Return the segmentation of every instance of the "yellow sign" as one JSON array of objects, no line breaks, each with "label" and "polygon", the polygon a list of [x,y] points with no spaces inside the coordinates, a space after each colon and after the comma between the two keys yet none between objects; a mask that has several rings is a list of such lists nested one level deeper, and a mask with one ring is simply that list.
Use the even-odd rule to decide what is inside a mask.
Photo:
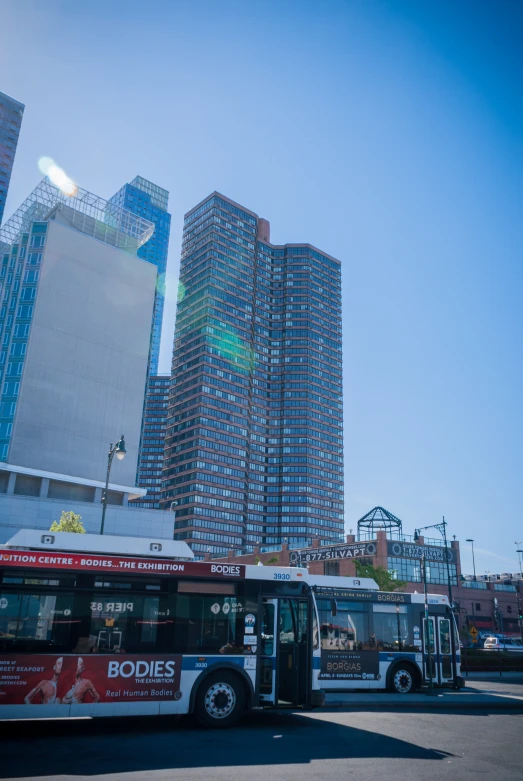
[{"label": "yellow sign", "polygon": [[469,629],[469,633],[471,637],[473,642],[477,642],[478,630],[473,626]]}]

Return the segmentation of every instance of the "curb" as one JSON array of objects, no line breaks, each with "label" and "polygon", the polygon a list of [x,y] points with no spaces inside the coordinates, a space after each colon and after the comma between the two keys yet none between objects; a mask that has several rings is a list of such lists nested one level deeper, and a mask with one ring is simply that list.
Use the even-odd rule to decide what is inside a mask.
[{"label": "curb", "polygon": [[499,710],[514,710],[523,711],[523,700],[506,698],[503,702],[497,699],[476,701],[467,700],[450,702],[445,699],[434,699],[427,697],[426,701],[408,702],[364,702],[360,701],[352,703],[337,701],[330,702],[322,707],[320,711],[327,711],[331,709],[360,710],[386,711],[395,710]]}]

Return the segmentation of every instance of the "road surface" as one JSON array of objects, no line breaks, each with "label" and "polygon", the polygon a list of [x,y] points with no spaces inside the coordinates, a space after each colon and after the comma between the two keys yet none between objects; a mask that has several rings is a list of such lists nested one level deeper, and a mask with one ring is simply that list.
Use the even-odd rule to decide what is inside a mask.
[{"label": "road surface", "polygon": [[523,734],[523,713],[487,712],[431,712],[427,708],[422,712],[349,712],[337,709],[298,714],[286,712],[256,712],[247,717],[239,727],[222,731],[202,731],[186,719],[177,718],[14,722],[2,725],[2,757],[0,777],[11,779],[78,781],[87,779],[105,781],[292,781],[375,781],[381,779],[404,781],[473,780],[488,778],[498,781],[520,781],[523,776],[521,741]]}]

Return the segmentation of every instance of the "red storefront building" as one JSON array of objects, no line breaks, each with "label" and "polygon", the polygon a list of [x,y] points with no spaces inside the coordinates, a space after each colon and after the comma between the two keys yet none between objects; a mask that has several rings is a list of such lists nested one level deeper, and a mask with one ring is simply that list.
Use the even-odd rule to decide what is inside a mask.
[{"label": "red storefront building", "polygon": [[[348,534],[344,542],[332,544],[320,539],[313,539],[309,547],[295,549],[286,542],[278,546],[256,547],[252,553],[238,556],[231,551],[228,558],[240,563],[268,563],[283,566],[306,566],[312,574],[357,577],[356,562],[383,567],[398,580],[405,583],[401,590],[412,593],[423,592],[422,557],[425,558],[427,585],[429,593],[448,594],[449,574],[457,618],[463,639],[467,639],[469,629],[475,626],[480,635],[490,632],[503,633],[509,636],[519,637],[522,632],[519,616],[523,602],[523,582],[514,575],[514,579],[501,580],[501,576],[491,576],[489,581],[481,579],[474,580],[462,573],[459,542],[455,540],[448,541],[446,551],[443,539],[426,538],[420,534],[406,535],[401,532],[401,521],[383,508],[376,507],[358,522],[358,535]],[[375,523],[368,523],[370,517]]]}]

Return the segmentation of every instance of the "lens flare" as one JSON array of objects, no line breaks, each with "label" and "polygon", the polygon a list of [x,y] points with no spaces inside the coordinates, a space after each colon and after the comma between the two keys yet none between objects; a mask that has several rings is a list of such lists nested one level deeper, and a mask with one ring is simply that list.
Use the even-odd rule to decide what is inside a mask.
[{"label": "lens flare", "polygon": [[49,178],[52,183],[66,195],[72,197],[78,192],[78,187],[70,177],[68,177],[64,170],[57,165],[52,158],[44,156],[38,160],[38,166],[41,172]]},{"label": "lens flare", "polygon": [[185,286],[180,280],[178,285],[177,300],[179,304],[184,299],[186,290]]},{"label": "lens flare", "polygon": [[156,291],[160,296],[165,297],[166,285],[166,277],[165,273],[157,274]]}]

